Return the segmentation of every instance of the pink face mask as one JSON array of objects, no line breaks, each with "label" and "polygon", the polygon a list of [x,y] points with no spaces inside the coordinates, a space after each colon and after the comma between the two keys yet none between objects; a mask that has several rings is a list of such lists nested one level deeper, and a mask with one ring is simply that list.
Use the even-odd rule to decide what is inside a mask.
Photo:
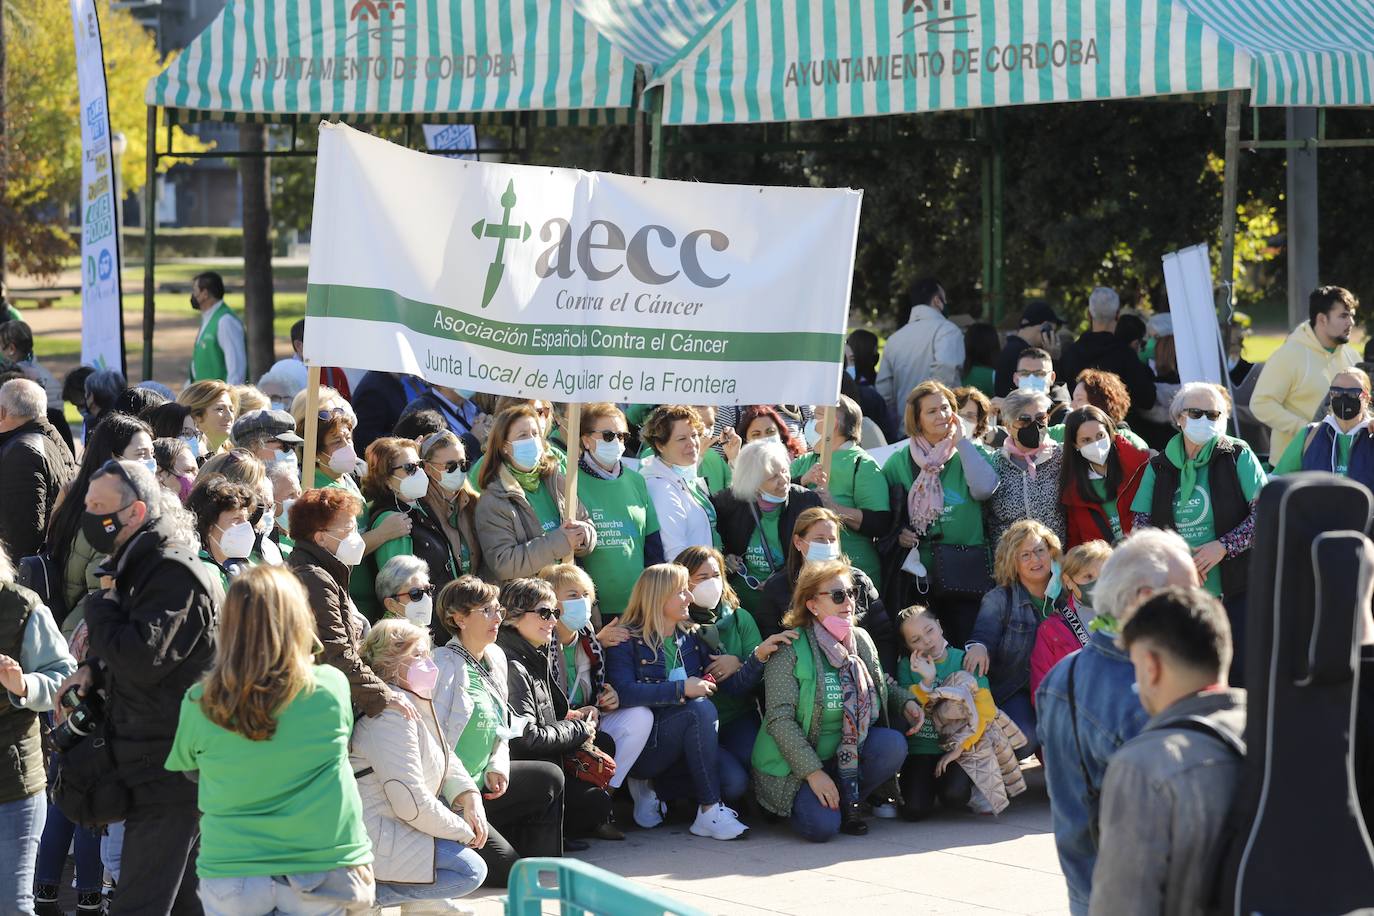
[{"label": "pink face mask", "polygon": [[423,656],[412,661],[407,670],[407,682],[414,693],[426,698],[431,698],[438,679],[438,667],[428,656]]},{"label": "pink face mask", "polygon": [[190,475],[178,475],[179,493],[179,499],[184,505],[195,485],[195,478]]},{"label": "pink face mask", "polygon": [[852,628],[852,623],[849,617],[838,615],[832,615],[821,619],[820,624],[830,635],[840,642],[844,642],[850,635]]}]

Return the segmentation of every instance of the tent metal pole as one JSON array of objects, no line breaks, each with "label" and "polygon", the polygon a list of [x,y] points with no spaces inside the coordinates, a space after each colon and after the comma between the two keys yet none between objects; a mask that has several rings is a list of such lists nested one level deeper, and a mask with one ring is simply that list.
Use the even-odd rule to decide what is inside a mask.
[{"label": "tent metal pole", "polygon": [[645,176],[645,119],[642,107],[643,96],[645,84],[645,75],[643,69],[637,66],[635,75],[634,88],[632,95],[633,163],[634,174],[641,177]]},{"label": "tent metal pole", "polygon": [[1221,231],[1220,280],[1224,287],[1229,287],[1234,280],[1235,242],[1237,222],[1239,154],[1243,100],[1243,90],[1232,90],[1227,93],[1226,123],[1224,141],[1224,168]]},{"label": "tent metal pole", "polygon": [[662,178],[663,137],[662,111],[663,99],[663,89],[659,88],[650,90],[652,94],[652,109],[651,116],[649,177],[656,178]]},{"label": "tent metal pole", "polygon": [[155,260],[157,219],[156,214],[157,192],[157,106],[147,106],[146,136],[145,211],[144,224],[143,331],[142,374],[144,380],[153,379],[153,336],[155,316]]},{"label": "tent metal pole", "polygon": [[992,238],[993,298],[993,307],[994,324],[1002,318],[1006,307],[1005,288],[1005,268],[1003,242],[1004,220],[1004,185],[1002,120],[1000,111],[994,110],[991,116],[993,127],[992,134],[993,142],[991,162],[992,178],[992,217],[991,234]]},{"label": "tent metal pole", "polygon": [[981,256],[982,262],[981,279],[982,295],[987,316],[995,325],[999,319],[993,297],[992,234],[992,154],[988,112],[981,109],[977,114],[978,132],[980,139],[981,231]]}]

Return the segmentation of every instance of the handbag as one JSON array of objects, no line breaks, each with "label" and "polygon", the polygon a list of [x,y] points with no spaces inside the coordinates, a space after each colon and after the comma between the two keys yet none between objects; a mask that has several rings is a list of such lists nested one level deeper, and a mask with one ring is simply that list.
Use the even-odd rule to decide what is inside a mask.
[{"label": "handbag", "polygon": [[96,828],[124,820],[131,807],[130,791],[119,777],[111,747],[112,733],[108,720],[102,720],[91,734],[67,750],[58,754],[58,764],[51,788],[52,801],[70,821],[84,827]]},{"label": "handbag", "polygon": [[989,571],[987,549],[980,545],[974,546],[936,543],[932,545],[933,574],[932,590],[937,597],[964,598],[980,598],[995,586]]},{"label": "handbag", "polygon": [[567,776],[594,785],[603,790],[608,790],[610,782],[616,772],[616,766],[614,758],[607,754],[588,739],[584,744],[563,757],[563,767]]}]

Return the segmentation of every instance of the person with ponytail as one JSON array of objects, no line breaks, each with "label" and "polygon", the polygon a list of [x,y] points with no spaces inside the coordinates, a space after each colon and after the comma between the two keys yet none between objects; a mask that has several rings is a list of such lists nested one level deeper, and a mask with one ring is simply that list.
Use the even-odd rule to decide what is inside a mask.
[{"label": "person with ponytail", "polygon": [[335,667],[313,663],[318,642],[305,590],[291,573],[280,567],[260,566],[245,570],[230,587],[219,617],[214,662],[202,681],[185,692],[166,769],[194,774],[198,784],[199,852],[196,861],[200,899],[207,915],[271,912],[343,912],[369,906],[374,899],[373,851],[363,824],[361,799],[348,758],[353,719],[348,681]]}]

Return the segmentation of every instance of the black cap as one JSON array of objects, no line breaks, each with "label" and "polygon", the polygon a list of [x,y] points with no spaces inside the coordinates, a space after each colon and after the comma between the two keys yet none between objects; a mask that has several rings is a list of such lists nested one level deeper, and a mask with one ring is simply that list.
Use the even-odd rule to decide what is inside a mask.
[{"label": "black cap", "polygon": [[1048,322],[1061,326],[1065,324],[1064,319],[1057,315],[1050,304],[1041,300],[1029,303],[1023,312],[1019,326],[1023,328]]},{"label": "black cap", "polygon": [[262,409],[248,412],[236,420],[232,427],[231,436],[236,443],[259,438],[297,444],[303,441],[295,432],[295,422],[287,411]]}]

